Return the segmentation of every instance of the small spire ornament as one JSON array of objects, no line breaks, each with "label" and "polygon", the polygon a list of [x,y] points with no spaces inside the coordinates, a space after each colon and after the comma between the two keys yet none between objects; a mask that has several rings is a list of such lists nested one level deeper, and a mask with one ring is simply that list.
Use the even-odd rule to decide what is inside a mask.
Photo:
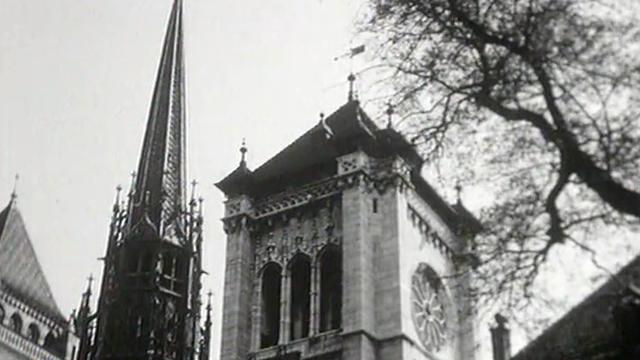
[{"label": "small spire ornament", "polygon": [[354,100],[355,98],[354,85],[356,78],[356,76],[352,73],[351,72],[347,78],[349,84],[348,101],[350,102]]},{"label": "small spire ornament", "polygon": [[242,144],[240,150],[241,154],[241,158],[240,165],[242,166],[246,166],[246,154],[248,151],[247,147],[246,146],[246,140],[244,137],[242,140]]},{"label": "small spire ornament", "polygon": [[19,180],[19,174],[16,173],[14,177],[14,184],[12,192],[10,201],[13,203],[17,198],[17,188]]},{"label": "small spire ornament", "polygon": [[387,104],[387,108],[385,112],[387,116],[387,128],[390,129],[392,128],[392,117],[394,113],[394,107],[391,102],[388,102]]}]

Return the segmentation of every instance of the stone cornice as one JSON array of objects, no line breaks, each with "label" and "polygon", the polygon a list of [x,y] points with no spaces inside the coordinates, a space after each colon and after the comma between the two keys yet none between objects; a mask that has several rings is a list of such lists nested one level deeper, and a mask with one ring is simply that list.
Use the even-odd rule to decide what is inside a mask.
[{"label": "stone cornice", "polygon": [[61,319],[51,316],[45,312],[27,303],[5,286],[5,287],[0,288],[0,300],[3,300],[7,304],[16,308],[28,315],[39,321],[43,324],[51,328],[56,329],[62,333],[68,324],[65,319]]},{"label": "stone cornice", "polygon": [[225,217],[222,219],[227,229],[231,230],[237,226],[239,219],[258,220],[265,219],[332,196],[337,194],[348,188],[363,184],[366,191],[376,191],[382,194],[389,188],[400,184],[410,186],[410,182],[407,171],[396,162],[388,159],[383,160],[356,165],[352,162],[341,162],[341,172],[337,175],[294,189],[282,192],[260,199],[252,201],[248,196],[240,196],[227,200]]},{"label": "stone cornice", "polygon": [[61,360],[61,358],[50,353],[39,346],[30,340],[17,334],[5,327],[0,325],[0,344],[5,345],[29,359],[40,360]]}]

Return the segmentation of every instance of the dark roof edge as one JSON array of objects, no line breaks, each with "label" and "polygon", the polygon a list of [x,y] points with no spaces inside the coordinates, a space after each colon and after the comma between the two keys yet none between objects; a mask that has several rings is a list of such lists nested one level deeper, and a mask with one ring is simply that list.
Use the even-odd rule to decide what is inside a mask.
[{"label": "dark roof edge", "polygon": [[546,337],[551,336],[552,333],[565,322],[570,320],[574,316],[583,310],[603,292],[609,288],[612,290],[619,286],[619,290],[623,290],[625,287],[617,277],[630,275],[628,273],[632,271],[634,267],[640,266],[640,255],[630,261],[611,277],[603,284],[585,297],[551,325],[533,340],[512,357],[513,360],[526,360],[527,352],[531,351],[535,351],[538,344],[543,342]]}]

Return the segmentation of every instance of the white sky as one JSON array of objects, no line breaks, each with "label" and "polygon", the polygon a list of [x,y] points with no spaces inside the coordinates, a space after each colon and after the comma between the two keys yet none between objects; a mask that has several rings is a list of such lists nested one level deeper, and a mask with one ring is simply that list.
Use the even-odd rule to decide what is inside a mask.
[{"label": "white sky", "polygon": [[[88,274],[101,275],[101,265],[97,260],[104,252],[115,185],[121,184],[128,188],[129,174],[136,167],[171,0],[120,0],[98,1],[59,0],[0,0],[0,199],[0,208],[9,200],[15,172],[20,174],[17,199],[38,255],[62,312],[67,314],[78,305]],[[352,67],[358,71],[364,64],[333,61],[333,57],[360,43],[353,41],[352,21],[364,0],[184,0],[187,76],[189,177],[200,180],[199,191],[205,199],[205,265],[210,274],[203,287],[214,290],[216,327],[220,325],[225,238],[220,221],[223,197],[213,184],[237,166],[241,139],[247,137],[249,164],[253,169],[317,122],[319,112],[330,113],[346,101],[346,77]],[[220,329],[214,329],[214,358],[218,353]],[[487,334],[486,324],[479,327],[482,337]]]}]

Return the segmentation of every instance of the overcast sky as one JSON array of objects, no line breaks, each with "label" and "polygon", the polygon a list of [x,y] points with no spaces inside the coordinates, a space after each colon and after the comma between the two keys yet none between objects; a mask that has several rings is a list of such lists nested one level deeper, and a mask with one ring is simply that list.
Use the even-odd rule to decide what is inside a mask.
[{"label": "overcast sky", "polygon": [[[19,173],[18,201],[39,258],[62,311],[67,314],[78,305],[88,274],[101,275],[101,265],[97,260],[104,252],[115,186],[121,184],[128,188],[129,174],[136,167],[171,0],[120,0],[98,1],[59,0],[0,0],[0,191],[0,206],[4,206],[14,185],[14,174]],[[205,265],[209,273],[204,286],[214,291],[216,326],[220,323],[225,237],[219,220],[222,216],[222,194],[212,185],[238,165],[241,139],[247,137],[249,166],[255,168],[317,122],[319,112],[331,113],[346,101],[348,72],[364,68],[363,60],[334,62],[332,58],[359,44],[353,38],[352,23],[364,0],[184,0],[187,79],[189,177],[199,179],[199,191],[205,199]],[[217,358],[219,328],[215,330],[214,354]],[[488,333],[482,324],[482,335]]]}]

